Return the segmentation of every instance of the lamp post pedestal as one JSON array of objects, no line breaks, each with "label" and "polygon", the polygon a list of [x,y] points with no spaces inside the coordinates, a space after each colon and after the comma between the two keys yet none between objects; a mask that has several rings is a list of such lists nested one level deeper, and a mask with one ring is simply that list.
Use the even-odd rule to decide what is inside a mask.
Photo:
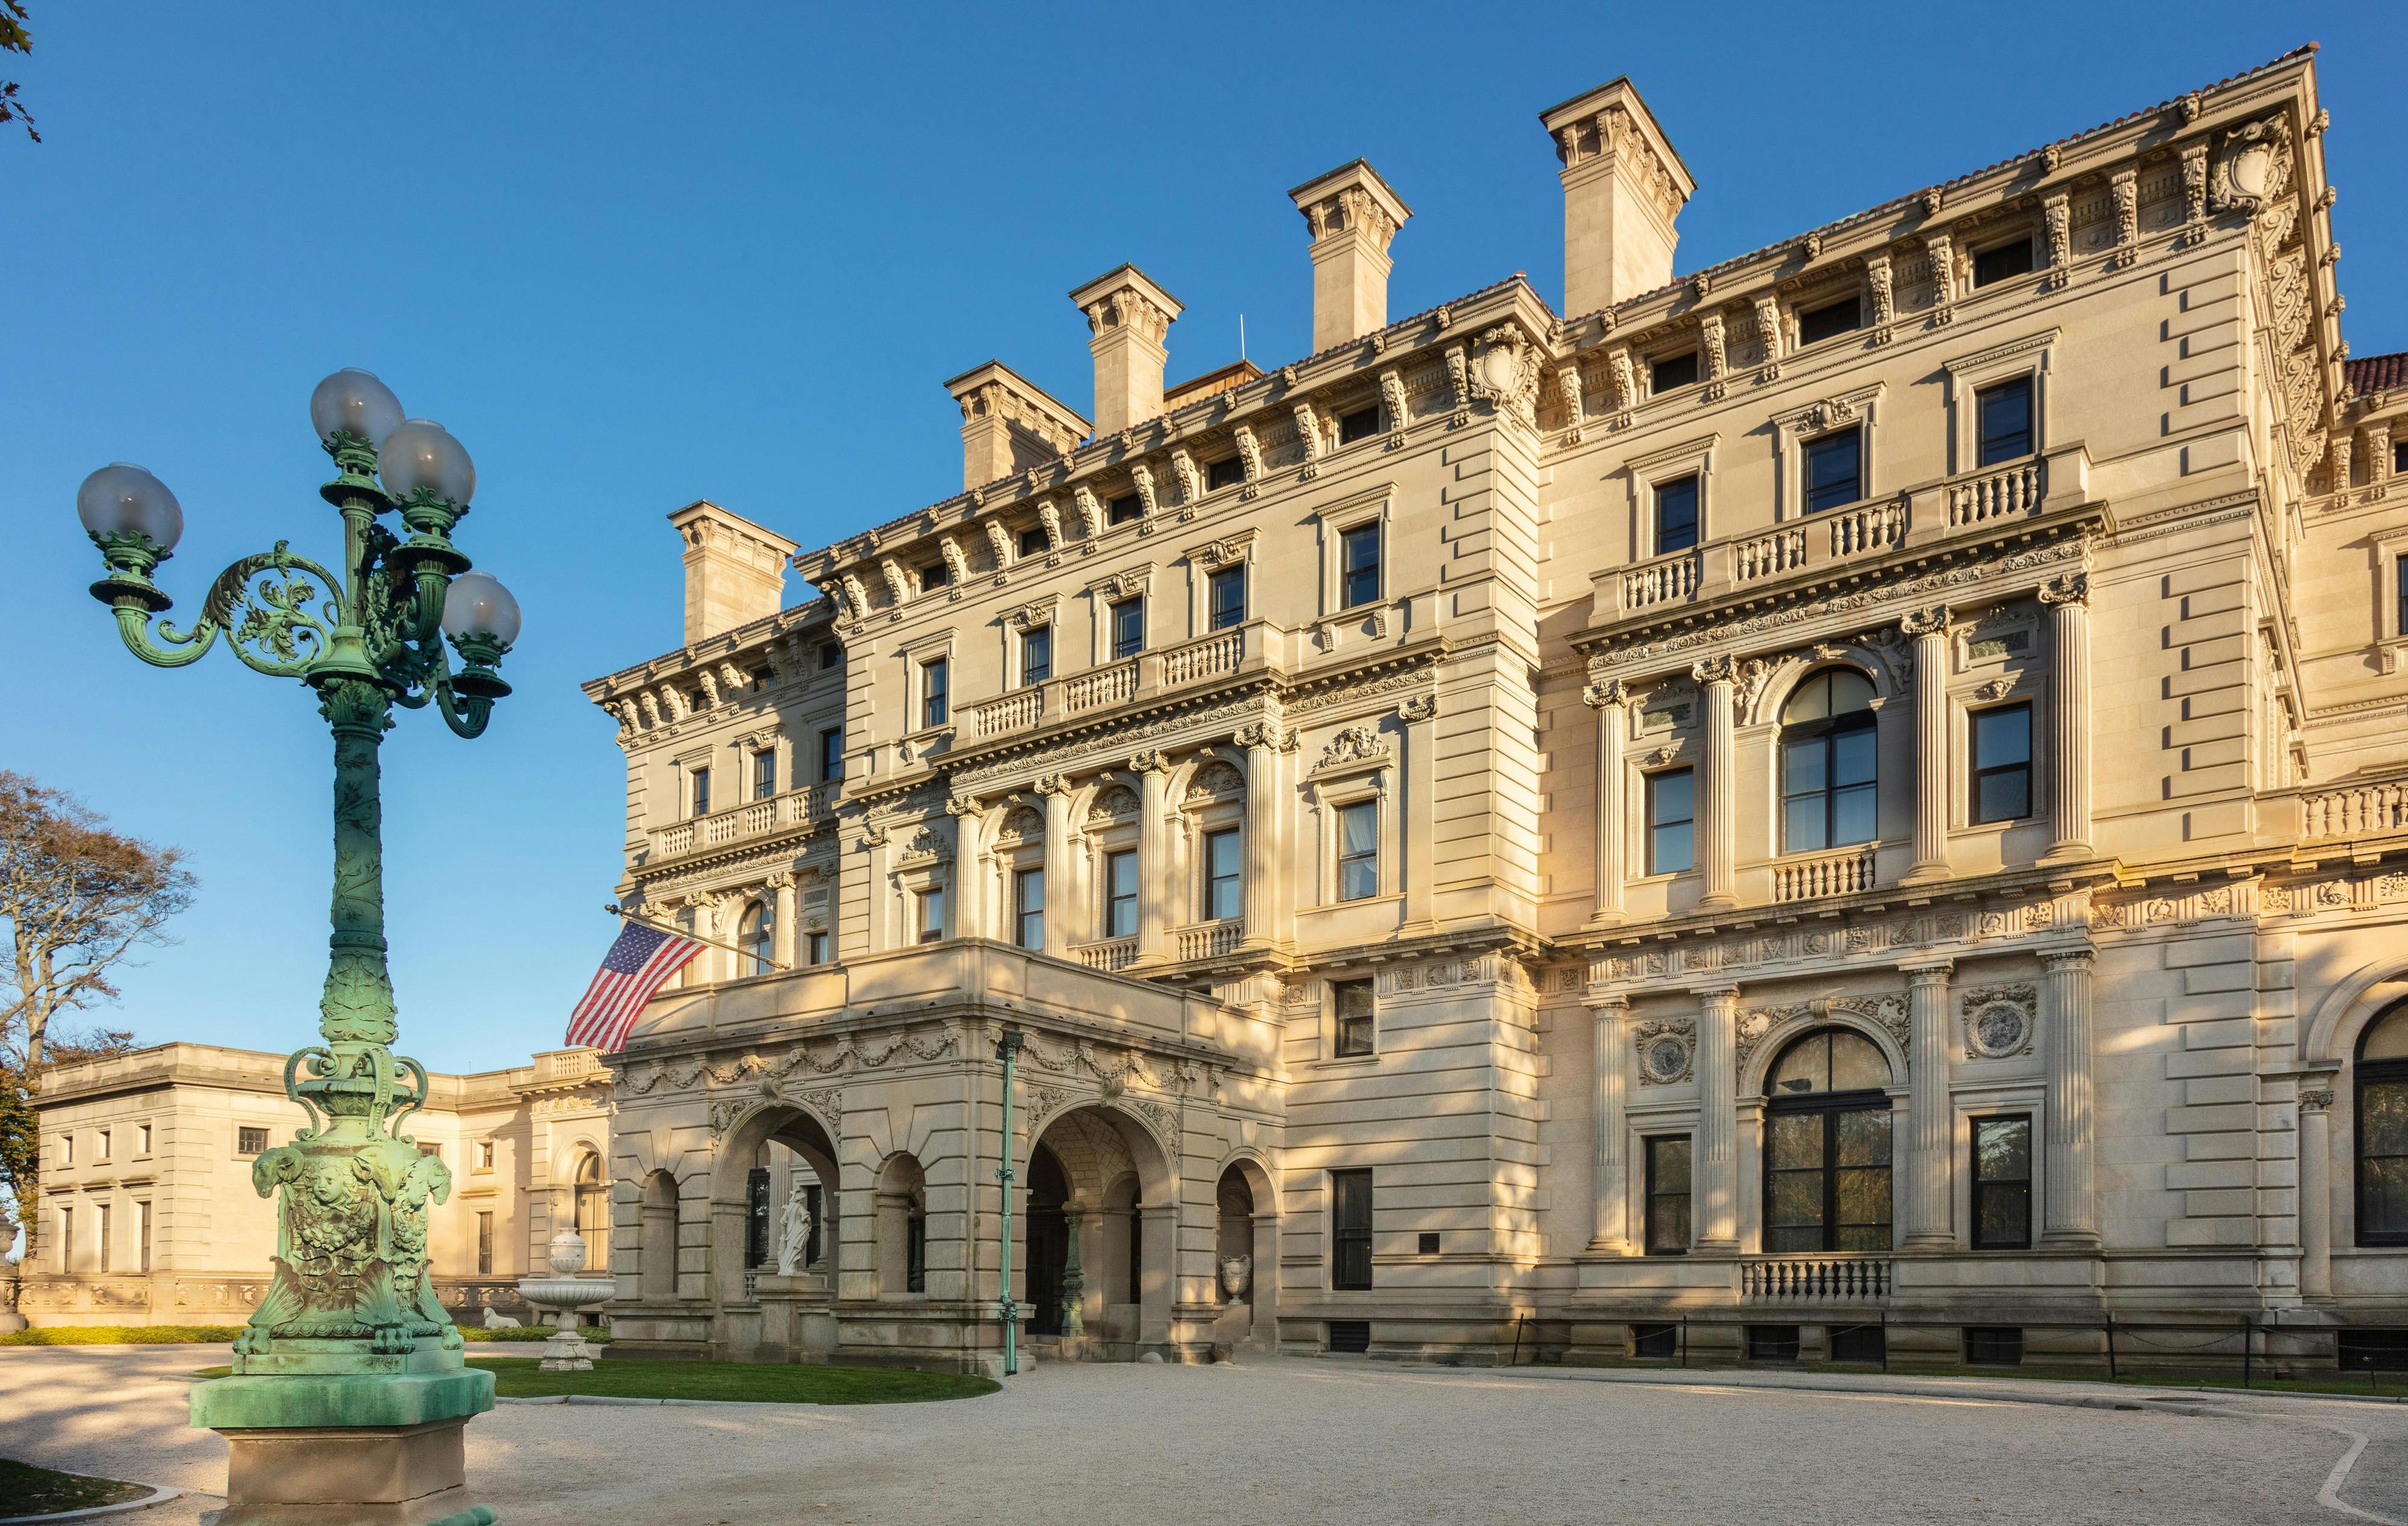
[{"label": "lamp post pedestal", "polygon": [[239,1376],[194,1386],[190,1402],[194,1426],[216,1430],[229,1441],[227,1505],[215,1526],[491,1526],[495,1515],[471,1500],[465,1480],[465,1428],[470,1417],[493,1408],[492,1374],[455,1366],[450,1370]]}]

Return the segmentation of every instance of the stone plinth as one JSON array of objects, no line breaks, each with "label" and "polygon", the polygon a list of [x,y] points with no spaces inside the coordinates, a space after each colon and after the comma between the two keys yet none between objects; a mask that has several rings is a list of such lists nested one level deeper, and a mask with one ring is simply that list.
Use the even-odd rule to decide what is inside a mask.
[{"label": "stone plinth", "polygon": [[791,1276],[765,1274],[757,1278],[756,1296],[762,1311],[761,1353],[765,1360],[794,1362],[824,1362],[838,1345],[837,1323],[831,1312],[826,1274],[808,1271]]},{"label": "stone plinth", "polygon": [[494,1514],[471,1502],[465,1486],[464,1433],[467,1419],[493,1407],[494,1376],[478,1368],[428,1372],[240,1376],[195,1385],[190,1398],[193,1426],[217,1430],[229,1440],[228,1505],[216,1520],[224,1526],[488,1526]]}]

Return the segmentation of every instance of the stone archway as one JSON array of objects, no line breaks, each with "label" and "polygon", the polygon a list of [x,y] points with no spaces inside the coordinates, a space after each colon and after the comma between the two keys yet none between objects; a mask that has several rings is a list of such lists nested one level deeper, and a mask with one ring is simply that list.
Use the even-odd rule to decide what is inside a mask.
[{"label": "stone archway", "polygon": [[1074,1107],[1045,1121],[1030,1146],[1024,1260],[1032,1306],[1032,1337],[1068,1360],[1130,1360],[1169,1342],[1175,1305],[1178,1214],[1174,1177],[1162,1146],[1140,1121],[1108,1104]]},{"label": "stone archway", "polygon": [[731,1310],[754,1308],[754,1269],[747,1267],[746,1250],[752,1166],[762,1145],[774,1141],[793,1151],[818,1179],[829,1219],[820,1233],[823,1263],[836,1264],[836,1248],[846,1230],[836,1215],[839,1197],[835,1148],[824,1122],[808,1110],[772,1100],[732,1121],[716,1141],[710,1177],[707,1292],[714,1317],[713,1345],[731,1354],[750,1354],[746,1332],[729,1328],[724,1318]]},{"label": "stone archway", "polygon": [[1214,1345],[1272,1353],[1278,1349],[1279,1270],[1275,1187],[1262,1163],[1248,1156],[1237,1156],[1225,1164],[1215,1187],[1214,1294],[1221,1306],[1215,1321]]}]

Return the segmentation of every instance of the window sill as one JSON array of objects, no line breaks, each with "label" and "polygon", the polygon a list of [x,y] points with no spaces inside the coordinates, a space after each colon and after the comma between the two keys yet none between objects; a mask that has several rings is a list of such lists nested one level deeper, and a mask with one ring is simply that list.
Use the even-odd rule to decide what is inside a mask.
[{"label": "window sill", "polygon": [[1346,1068],[1357,1068],[1376,1065],[1382,1056],[1377,1052],[1368,1055],[1330,1056],[1309,1062],[1308,1068],[1317,1070]]}]

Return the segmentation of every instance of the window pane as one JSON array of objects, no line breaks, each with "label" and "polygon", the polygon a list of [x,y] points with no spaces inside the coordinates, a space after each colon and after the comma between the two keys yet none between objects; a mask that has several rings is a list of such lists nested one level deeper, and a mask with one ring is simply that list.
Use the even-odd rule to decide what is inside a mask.
[{"label": "window pane", "polygon": [[2028,237],[2011,243],[1977,252],[1974,257],[1974,284],[1977,288],[2013,276],[2029,273],[2033,268],[2033,248],[2031,240]]},{"label": "window pane", "polygon": [[1673,825],[1654,827],[1650,833],[1648,874],[1675,874],[1688,871],[1695,866],[1694,826],[1687,821]]},{"label": "window pane", "polygon": [[2031,380],[2028,376],[1984,390],[1976,394],[1978,464],[1985,465],[2031,453],[2032,397]]},{"label": "window pane", "polygon": [[[1892,1114],[1885,1105],[1878,1108],[1851,1109],[1835,1114],[1834,1127],[1837,1164],[1849,1167],[1878,1166],[1887,1168],[1891,1160]],[[1843,1074],[1835,1061],[1835,1091],[1857,1090],[1870,1077],[1863,1074],[1858,1062]],[[1880,1065],[1879,1081],[1886,1081],[1886,1065]],[[1878,1066],[1880,1060],[1876,1051],[1870,1058]]]},{"label": "window pane", "polygon": [[2396,1010],[2379,1021],[2361,1040],[2358,1055],[2361,1062],[2408,1058],[2408,1007]]},{"label": "window pane", "polygon": [[1773,1170],[1818,1168],[1823,1164],[1825,1126],[1821,1113],[1775,1113],[1770,1119],[1771,1163]]},{"label": "window pane", "polygon": [[1240,843],[1239,834],[1233,830],[1211,833],[1206,838],[1208,871],[1212,877],[1234,877],[1239,873],[1240,863]]},{"label": "window pane", "polygon": [[1343,806],[1339,816],[1340,855],[1350,856],[1371,852],[1375,846],[1376,823],[1376,805],[1370,801]]},{"label": "window pane", "polygon": [[1143,599],[1127,599],[1111,606],[1113,649],[1112,653],[1115,660],[1131,656],[1142,649],[1144,635]]},{"label": "window pane", "polygon": [[2363,1156],[2408,1156],[2408,1080],[2366,1081],[2361,1090],[2358,1149]]},{"label": "window pane", "polygon": [[1022,679],[1023,684],[1039,683],[1050,677],[1051,659],[1051,626],[1035,627],[1023,637],[1022,648],[1023,665]]},{"label": "window pane", "polygon": [[[1684,768],[1650,775],[1648,781],[1648,795],[1651,822],[1658,825],[1688,822],[1694,820],[1694,772]],[[2408,1032],[2408,1024],[2403,1024],[2403,1032]]]},{"label": "window pane", "polygon": [[1876,790],[1868,784],[1833,792],[1830,803],[1830,846],[1839,846],[1867,843],[1875,840]]},{"label": "window pane", "polygon": [[[1823,1221],[1824,1201],[1824,1176],[1819,1170],[1780,1171],[1773,1173],[1768,1225],[1781,1227],[1820,1225]],[[1799,1120],[1813,1125],[1819,1135],[1822,1120],[1819,1116],[1806,1116]]]},{"label": "window pane", "polygon": [[1340,420],[1340,440],[1341,445],[1366,438],[1378,433],[1380,411],[1377,406],[1342,415]]},{"label": "window pane", "polygon": [[1694,384],[1698,378],[1698,358],[1697,352],[1689,351],[1682,354],[1659,358],[1651,363],[1651,391],[1657,393]]},{"label": "window pane", "polygon": [[1829,715],[1831,672],[1826,671],[1812,676],[1800,683],[1784,705],[1781,720],[1786,724],[1796,724],[1825,719]]},{"label": "window pane", "polygon": [[1662,554],[1694,546],[1698,539],[1698,478],[1692,476],[1659,485],[1656,488],[1656,553]]},{"label": "window pane", "polygon": [[1811,345],[1859,327],[1859,299],[1851,297],[1801,313],[1799,320],[1800,346]]},{"label": "window pane", "polygon": [[1215,572],[1211,579],[1211,628],[1222,629],[1241,623],[1246,620],[1244,571],[1238,566]]},{"label": "window pane", "polygon": [[1341,1020],[1370,1016],[1374,1007],[1374,993],[1372,982],[1366,980],[1350,980],[1333,983],[1332,992],[1336,1014]]},{"label": "window pane", "polygon": [[1870,783],[1875,777],[1875,731],[1869,725],[1855,723],[1848,728],[1836,731],[1829,736],[1830,781],[1835,787]]},{"label": "window pane", "polygon": [[1692,1241],[1691,1220],[1692,1200],[1684,1191],[1677,1195],[1669,1195],[1651,1199],[1648,1248],[1652,1251],[1664,1252],[1688,1249]]},{"label": "window pane", "polygon": [[1784,802],[1783,851],[1794,853],[1819,849],[1828,846],[1827,800],[1818,794]]},{"label": "window pane", "polygon": [[2408,1234],[2408,1159],[2395,1158],[2363,1161],[2360,1175],[2363,1213],[2360,1234],[2395,1235]]},{"label": "window pane", "polygon": [[1985,769],[2010,763],[2029,762],[2030,711],[2028,706],[2014,706],[1975,712],[1974,717],[1974,766]]},{"label": "window pane", "polygon": [[1976,820],[1983,823],[2018,820],[2031,814],[2029,772],[2027,767],[2014,767],[1983,774],[1976,780]]},{"label": "window pane", "polygon": [[1812,737],[1784,743],[1783,750],[1784,771],[1783,787],[1784,794],[1795,796],[1821,791],[1827,783],[1826,767],[1827,749],[1821,737]]},{"label": "window pane", "polygon": [[1666,1193],[1687,1193],[1691,1187],[1691,1140],[1683,1137],[1650,1140],[1650,1147],[1653,1168],[1653,1190]]},{"label": "window pane", "polygon": [[1339,893],[1340,901],[1376,897],[1378,890],[1376,863],[1369,858],[1343,861],[1340,865]]},{"label": "window pane", "polygon": [[2020,1247],[2028,1241],[2029,1221],[2029,1188],[2022,1183],[1983,1184],[1976,1190],[1974,1208],[1976,1247]]},{"label": "window pane", "polygon": [[1828,686],[1830,713],[1835,717],[1869,710],[1874,696],[1873,685],[1865,675],[1852,668],[1826,670],[1823,676]]},{"label": "window pane", "polygon": [[1342,570],[1341,606],[1350,607],[1375,601],[1380,597],[1379,527],[1374,524],[1357,527],[1345,533],[1342,541]]},{"label": "window pane", "polygon": [[1976,1177],[1986,1182],[2007,1182],[2029,1179],[2031,1121],[2026,1118],[1978,1120],[1973,1127]]},{"label": "window pane", "polygon": [[[1887,1226],[1890,1220],[1890,1194],[1891,1174],[1886,1164],[1877,1168],[1841,1169],[1836,1173],[1835,1192],[1837,1210],[1836,1222],[1842,1226]],[[1881,1244],[1846,1247],[1842,1248],[1885,1248],[1885,1237]]]},{"label": "window pane", "polygon": [[1859,431],[1852,429],[1811,442],[1805,449],[1805,509],[1811,513],[1854,502],[1860,496]]}]

